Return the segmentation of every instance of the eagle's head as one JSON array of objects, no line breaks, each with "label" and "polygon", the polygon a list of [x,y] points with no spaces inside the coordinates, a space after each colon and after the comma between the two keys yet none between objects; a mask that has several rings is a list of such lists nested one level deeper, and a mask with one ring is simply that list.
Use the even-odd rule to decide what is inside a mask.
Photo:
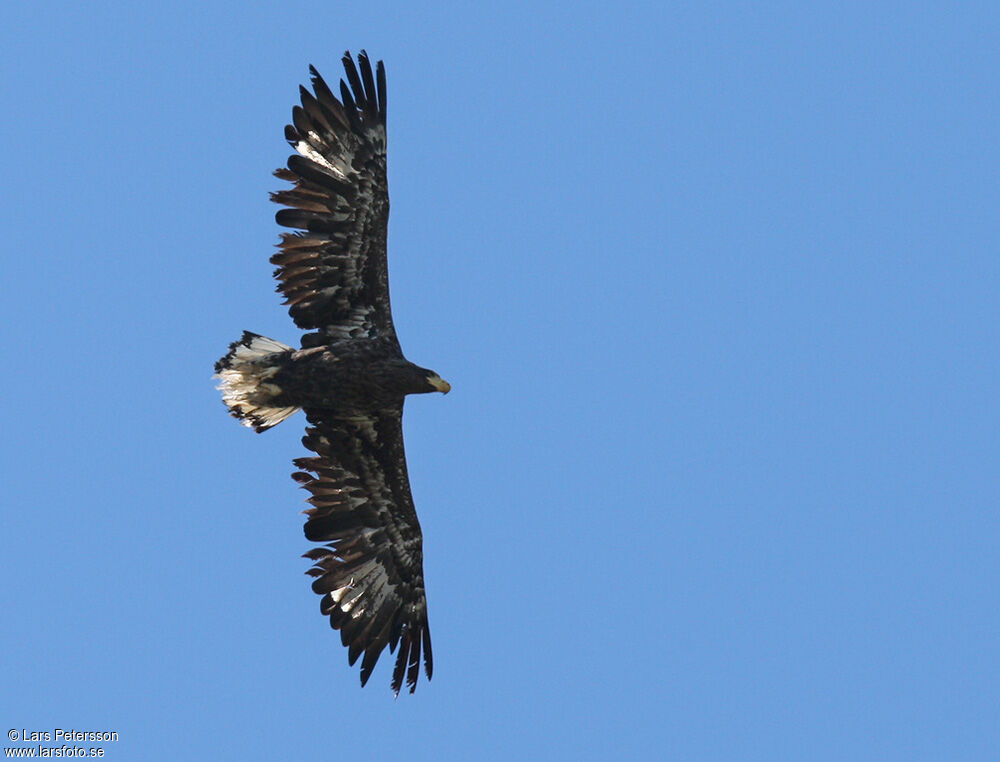
[{"label": "eagle's head", "polygon": [[405,387],[404,394],[421,394],[435,392],[447,393],[451,390],[450,384],[442,379],[435,371],[415,365],[403,359],[397,361],[402,367],[396,374],[397,383],[402,382]]}]

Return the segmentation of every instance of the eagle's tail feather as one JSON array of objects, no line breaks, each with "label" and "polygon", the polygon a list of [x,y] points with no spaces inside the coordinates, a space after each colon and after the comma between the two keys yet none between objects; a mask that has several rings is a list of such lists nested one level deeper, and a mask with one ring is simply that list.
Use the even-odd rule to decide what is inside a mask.
[{"label": "eagle's tail feather", "polygon": [[281,367],[274,362],[275,356],[289,351],[293,348],[273,340],[245,330],[242,337],[230,345],[228,353],[215,364],[215,377],[220,380],[218,387],[231,414],[243,424],[261,432],[277,424],[297,411],[299,407],[277,406],[270,404],[281,389],[269,381]]}]

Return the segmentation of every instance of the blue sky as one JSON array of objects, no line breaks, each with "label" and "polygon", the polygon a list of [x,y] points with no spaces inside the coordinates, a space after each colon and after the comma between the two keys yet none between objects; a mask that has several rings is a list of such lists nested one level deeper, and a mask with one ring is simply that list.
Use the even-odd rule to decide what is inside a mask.
[{"label": "blue sky", "polygon": [[[998,612],[1000,184],[1000,17],[991,3],[843,3],[169,4],[31,2],[7,10],[0,34],[2,191],[4,393],[0,722],[13,729],[116,730],[105,758],[122,760],[339,758],[817,760],[996,759],[1000,749],[1000,616]],[[408,357],[452,382],[453,393],[410,400],[404,421],[411,481],[423,529],[435,678],[393,701],[386,657],[364,691],[309,588],[292,458],[303,454],[301,415],[258,437],[227,417],[210,378],[213,362],[245,328],[291,343],[298,337],[276,294],[267,261],[278,235],[267,193],[282,185],[268,174],[289,154],[281,133],[310,62],[335,81],[342,51],[365,48],[388,67],[391,278],[395,324]]]}]

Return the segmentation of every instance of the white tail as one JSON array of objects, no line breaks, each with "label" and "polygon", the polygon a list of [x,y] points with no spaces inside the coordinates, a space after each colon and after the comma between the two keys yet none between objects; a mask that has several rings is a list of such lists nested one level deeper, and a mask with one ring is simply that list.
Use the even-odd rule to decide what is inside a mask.
[{"label": "white tail", "polygon": [[297,411],[299,407],[275,407],[269,404],[282,390],[269,380],[281,369],[275,356],[290,351],[291,347],[269,338],[245,331],[240,339],[230,345],[228,353],[215,364],[215,378],[221,379],[218,388],[231,414],[243,424],[261,432],[277,424]]}]

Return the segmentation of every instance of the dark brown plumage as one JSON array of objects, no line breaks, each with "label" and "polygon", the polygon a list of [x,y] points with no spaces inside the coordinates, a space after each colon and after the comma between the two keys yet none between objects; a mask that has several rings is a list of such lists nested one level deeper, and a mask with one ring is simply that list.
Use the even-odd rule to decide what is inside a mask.
[{"label": "dark brown plumage", "polygon": [[304,408],[309,425],[302,443],[315,455],[297,459],[294,479],[310,493],[305,532],[308,540],[325,544],[304,554],[312,561],[313,590],[322,596],[321,611],[340,632],[352,666],[361,657],[361,682],[364,686],[385,646],[397,652],[391,685],[397,695],[404,681],[414,692],[422,653],[427,678],[433,673],[422,565],[422,537],[410,491],[402,439],[401,417],[405,395],[451,389],[437,374],[404,359],[391,318],[387,269],[386,94],[384,66],[379,61],[374,71],[364,50],[355,64],[348,53],[342,58],[347,82],[341,81],[339,101],[312,66],[313,94],[300,87],[301,106],[295,106],[284,134],[297,153],[275,175],[294,184],[271,198],[286,207],[276,214],[277,223],[297,231],[282,234],[278,252],[271,259],[292,319],[305,332],[299,350],[247,331],[215,366],[224,400],[233,416],[260,432]]}]

